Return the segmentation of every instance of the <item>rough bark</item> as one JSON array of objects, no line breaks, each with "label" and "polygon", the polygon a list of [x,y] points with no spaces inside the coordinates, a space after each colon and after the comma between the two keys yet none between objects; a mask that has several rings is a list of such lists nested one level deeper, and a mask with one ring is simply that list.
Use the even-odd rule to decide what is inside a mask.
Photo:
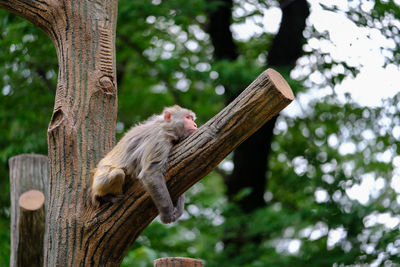
[{"label": "rough bark", "polygon": [[[0,6],[24,17],[43,28],[55,44],[60,66],[54,111],[48,129],[49,160],[51,170],[46,230],[44,266],[118,266],[129,247],[143,230],[157,215],[157,210],[138,180],[128,181],[123,200],[115,204],[108,203],[95,210],[90,206],[86,206],[89,171],[101,157],[112,148],[114,143],[117,102],[115,62],[115,30],[117,14],[117,1],[84,0],[80,1],[36,1],[22,0],[10,1],[0,0]],[[263,73],[238,98],[186,140],[174,148],[170,156],[170,164],[166,177],[170,193],[175,199],[214,168],[217,164],[239,144],[292,101],[293,95],[289,87],[278,73],[270,69]]]},{"label": "rough bark", "polygon": [[[22,266],[18,256],[24,250],[23,245],[26,244],[31,246],[39,244],[38,242],[32,243],[28,240],[24,240],[25,236],[21,236],[20,228],[18,226],[20,221],[21,213],[19,202],[21,195],[26,191],[34,189],[40,191],[45,195],[47,194],[49,169],[47,156],[32,154],[22,154],[9,159],[10,175],[10,181],[11,213],[11,245],[10,266]],[[44,230],[44,224],[41,231],[39,227],[35,229],[39,231],[32,231],[33,235],[38,236]]]},{"label": "rough bark", "polygon": [[42,192],[35,190],[29,190],[21,195],[19,199],[20,215],[18,219],[18,223],[19,243],[17,253],[17,262],[16,266],[24,267],[28,266],[33,267],[39,267],[43,266],[43,246],[45,226],[45,211],[44,206],[45,198]]}]

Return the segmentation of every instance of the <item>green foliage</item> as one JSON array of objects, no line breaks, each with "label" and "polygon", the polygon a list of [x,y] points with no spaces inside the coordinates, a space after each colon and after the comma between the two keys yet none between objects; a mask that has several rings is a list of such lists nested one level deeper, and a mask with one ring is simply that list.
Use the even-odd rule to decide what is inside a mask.
[{"label": "green foliage", "polygon": [[[313,244],[311,234],[305,236],[306,228],[318,226],[326,232],[318,238],[327,238],[335,229],[342,228],[346,234],[342,239],[331,246],[324,241],[325,254],[333,254],[332,259],[326,258],[325,261],[347,264],[358,263],[370,263],[379,256],[385,255],[385,259],[394,261],[398,259],[385,245],[373,241],[371,229],[378,228],[381,233],[392,235],[398,234],[398,228],[379,225],[369,226],[368,220],[378,213],[385,213],[395,216],[399,211],[400,206],[396,198],[396,192],[391,185],[394,179],[392,162],[395,153],[388,158],[381,157],[385,151],[395,151],[397,141],[391,130],[399,121],[398,115],[393,112],[393,104],[397,103],[397,98],[384,106],[392,108],[362,108],[352,103],[342,104],[333,97],[327,97],[322,101],[318,101],[311,106],[312,113],[308,114],[306,118],[279,118],[281,126],[273,147],[275,156],[270,163],[271,168],[269,189],[272,196],[271,205],[280,205],[282,209],[290,209],[300,215],[300,220],[291,222],[289,227],[293,229],[291,237],[302,241],[302,246],[298,253],[301,257],[297,260],[304,260],[304,256],[309,258],[308,264],[319,258],[321,250],[309,251],[309,246]],[[367,176],[372,183],[380,183],[375,192],[371,192],[367,199],[356,200],[351,192],[364,182]],[[366,251],[366,244],[374,246],[376,250]],[[346,253],[346,257],[336,258],[338,253]],[[354,147],[346,149],[346,144],[354,144]]]},{"label": "green foliage", "polygon": [[[5,216],[3,215],[1,219],[0,220],[0,265],[3,266],[7,266],[9,265],[10,251],[10,241],[9,243],[10,237],[10,223],[8,219],[4,218]],[[3,187],[5,191],[7,188],[9,193],[9,187],[5,186],[7,187]],[[2,213],[5,214],[4,213],[4,209]],[[7,211],[7,215],[8,217],[8,213]]]}]

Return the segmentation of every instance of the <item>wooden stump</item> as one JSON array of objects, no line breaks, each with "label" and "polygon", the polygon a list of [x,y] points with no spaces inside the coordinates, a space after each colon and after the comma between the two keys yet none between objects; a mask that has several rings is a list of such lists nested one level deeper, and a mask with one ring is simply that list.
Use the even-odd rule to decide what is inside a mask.
[{"label": "wooden stump", "polygon": [[18,222],[18,226],[19,240],[17,252],[17,266],[24,266],[39,267],[43,266],[43,249],[45,214],[44,206],[45,198],[43,193],[37,190],[31,190],[22,194],[19,199],[20,215]]},{"label": "wooden stump", "polygon": [[[45,199],[47,195],[48,179],[49,168],[47,156],[34,154],[24,154],[13,157],[9,159],[10,173],[11,221],[11,247],[10,266],[43,266],[43,240],[45,212]],[[27,261],[22,261],[24,257],[29,261],[29,265],[23,264]],[[35,250],[35,255],[28,249],[31,248]],[[41,262],[36,262],[39,257]],[[33,192],[28,190],[38,190]]]},{"label": "wooden stump", "polygon": [[202,267],[204,266],[204,262],[202,260],[190,258],[180,257],[166,257],[168,258],[164,258],[156,259],[154,262],[154,267],[173,267],[177,266],[182,267]]}]

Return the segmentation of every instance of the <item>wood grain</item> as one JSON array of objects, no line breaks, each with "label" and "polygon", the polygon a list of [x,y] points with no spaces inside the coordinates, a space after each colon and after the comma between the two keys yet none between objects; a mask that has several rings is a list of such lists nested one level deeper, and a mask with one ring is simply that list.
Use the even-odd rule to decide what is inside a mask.
[{"label": "wood grain", "polygon": [[22,267],[28,266],[33,267],[39,267],[43,266],[43,247],[45,228],[45,215],[44,202],[45,198],[42,192],[35,190],[29,190],[21,195],[19,200],[20,212],[20,216],[18,220],[19,244],[17,252],[17,266]]},{"label": "wood grain", "polygon": [[161,258],[154,261],[154,267],[178,267],[176,266],[183,267],[203,267],[205,263],[201,260],[191,258],[179,257],[168,257],[166,258]]}]

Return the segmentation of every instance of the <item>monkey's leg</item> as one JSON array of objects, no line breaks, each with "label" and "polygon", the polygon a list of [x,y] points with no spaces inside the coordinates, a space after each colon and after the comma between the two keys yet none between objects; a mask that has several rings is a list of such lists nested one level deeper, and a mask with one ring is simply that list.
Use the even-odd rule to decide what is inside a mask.
[{"label": "monkey's leg", "polygon": [[115,202],[121,199],[123,186],[125,179],[125,174],[123,170],[119,168],[113,168],[111,169],[111,171],[109,167],[98,170],[100,174],[94,178],[91,190],[92,198],[92,204],[96,207],[100,206],[102,202]]},{"label": "monkey's leg", "polygon": [[[141,179],[144,186],[146,190],[150,195],[158,210],[160,214],[161,221],[164,223],[170,223],[177,220],[180,216],[174,216],[178,214],[176,206],[174,207],[168,190],[166,184],[164,180],[163,175],[159,174],[153,174],[151,175],[146,175]],[[179,200],[177,206],[183,205],[179,203]]]},{"label": "monkey's leg", "polygon": [[108,194],[103,197],[103,201],[115,203],[119,201],[123,198],[123,187],[125,180],[125,173],[122,169],[118,168],[113,168],[109,174],[109,186],[110,190]]},{"label": "monkey's leg", "polygon": [[114,168],[110,171],[108,180],[109,184],[109,194],[112,194],[117,196],[122,195],[123,192],[122,192],[124,181],[125,183],[125,172],[120,168]]}]

